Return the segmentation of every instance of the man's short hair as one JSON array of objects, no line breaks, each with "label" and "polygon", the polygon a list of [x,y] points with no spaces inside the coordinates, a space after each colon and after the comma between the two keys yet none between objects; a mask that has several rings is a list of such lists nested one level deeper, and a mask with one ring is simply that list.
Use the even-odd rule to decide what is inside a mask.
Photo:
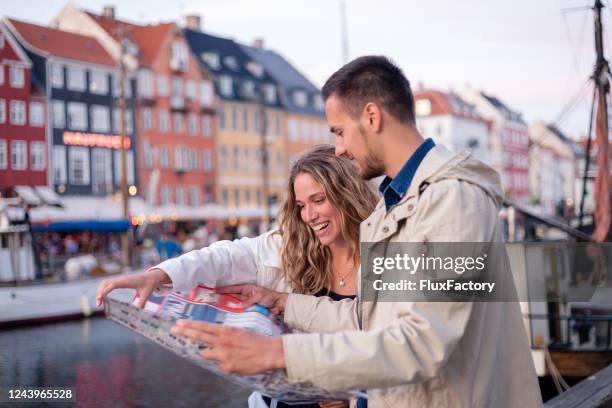
[{"label": "man's short hair", "polygon": [[347,113],[354,119],[359,118],[365,105],[370,102],[374,102],[402,123],[415,124],[414,103],[413,96],[408,79],[404,75],[401,69],[385,56],[364,56],[356,59],[343,66],[328,79],[322,89],[322,96],[325,101],[332,95],[336,95],[342,102]]}]

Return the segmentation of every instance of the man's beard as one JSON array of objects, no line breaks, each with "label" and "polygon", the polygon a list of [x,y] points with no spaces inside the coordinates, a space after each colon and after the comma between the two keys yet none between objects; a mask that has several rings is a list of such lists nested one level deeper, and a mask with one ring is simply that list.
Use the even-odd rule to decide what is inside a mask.
[{"label": "man's beard", "polygon": [[376,178],[385,174],[384,170],[384,165],[381,159],[373,153],[367,139],[365,130],[360,123],[358,126],[359,133],[360,132],[368,152],[364,160],[363,166],[360,162],[360,174],[362,178],[366,180],[370,180]]},{"label": "man's beard", "polygon": [[384,175],[384,167],[380,159],[378,159],[374,154],[368,153],[364,160],[363,166],[360,172],[362,178],[366,180],[370,180],[377,177]]}]

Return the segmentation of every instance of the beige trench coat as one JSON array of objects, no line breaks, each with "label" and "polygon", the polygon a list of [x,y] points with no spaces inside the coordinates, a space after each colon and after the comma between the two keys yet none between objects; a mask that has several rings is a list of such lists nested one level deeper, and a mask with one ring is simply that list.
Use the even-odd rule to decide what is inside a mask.
[{"label": "beige trench coat", "polygon": [[[292,382],[310,381],[327,389],[368,389],[368,407],[512,407],[523,408],[541,406],[541,396],[518,303],[456,303],[414,302],[376,303],[344,300],[338,303],[324,298],[290,294],[284,320],[289,324],[312,333],[283,336],[287,372]],[[496,172],[467,153],[453,154],[438,145],[428,153],[419,167],[408,191],[400,203],[387,212],[382,200],[369,218],[361,223],[361,242],[502,242],[502,228],[497,215],[503,198],[499,178]]]}]

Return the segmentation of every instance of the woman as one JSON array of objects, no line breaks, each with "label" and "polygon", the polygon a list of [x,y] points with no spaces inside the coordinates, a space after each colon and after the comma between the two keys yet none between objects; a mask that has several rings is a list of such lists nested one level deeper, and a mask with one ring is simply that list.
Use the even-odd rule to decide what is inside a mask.
[{"label": "woman", "polygon": [[[378,199],[376,194],[369,184],[360,177],[350,160],[343,157],[335,157],[333,146],[317,146],[304,154],[292,167],[288,181],[287,194],[279,218],[279,230],[265,233],[255,238],[244,238],[232,241],[219,241],[209,246],[166,261],[143,273],[103,281],[98,290],[97,299],[99,303],[114,288],[135,288],[141,295],[139,307],[143,307],[146,300],[152,292],[163,284],[172,284],[173,290],[188,291],[198,283],[213,287],[225,286],[240,283],[251,283],[276,291],[328,296],[335,300],[354,298],[357,292],[357,280],[355,275],[359,264],[359,225],[372,211]],[[321,406],[343,406],[337,402]]]}]

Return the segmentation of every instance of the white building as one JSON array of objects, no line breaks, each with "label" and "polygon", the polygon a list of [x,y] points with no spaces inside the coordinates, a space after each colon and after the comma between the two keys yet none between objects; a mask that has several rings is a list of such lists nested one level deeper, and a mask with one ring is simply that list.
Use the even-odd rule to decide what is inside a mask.
[{"label": "white building", "polygon": [[414,96],[415,100],[415,110],[417,126],[420,132],[424,137],[433,139],[436,144],[444,145],[452,151],[469,150],[474,156],[483,161],[489,163],[489,158],[487,142],[488,136],[487,122],[475,112],[474,107],[466,102],[454,93],[446,93],[430,90],[416,92]]},{"label": "white building", "polygon": [[530,203],[539,206],[542,213],[548,215],[555,215],[557,206],[561,203],[569,205],[573,204],[575,193],[575,153],[570,140],[557,128],[552,125],[548,125],[542,122],[535,122],[529,128],[529,133],[531,144],[529,154],[529,181]]},{"label": "white building", "polygon": [[459,94],[463,99],[475,106],[476,112],[484,118],[489,124],[488,146],[491,165],[500,173],[505,195],[509,199],[521,204],[527,204],[529,195],[528,182],[528,176],[529,162],[528,158],[529,148],[529,138],[527,125],[523,120],[520,113],[514,111],[497,98],[477,90],[467,89]]}]

